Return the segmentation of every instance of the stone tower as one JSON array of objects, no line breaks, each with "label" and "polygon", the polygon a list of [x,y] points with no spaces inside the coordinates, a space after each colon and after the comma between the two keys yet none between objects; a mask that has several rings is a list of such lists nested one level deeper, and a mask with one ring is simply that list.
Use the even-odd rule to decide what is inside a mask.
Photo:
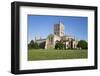
[{"label": "stone tower", "polygon": [[61,37],[62,36],[64,36],[64,24],[60,22],[58,24],[54,24],[54,34]]}]

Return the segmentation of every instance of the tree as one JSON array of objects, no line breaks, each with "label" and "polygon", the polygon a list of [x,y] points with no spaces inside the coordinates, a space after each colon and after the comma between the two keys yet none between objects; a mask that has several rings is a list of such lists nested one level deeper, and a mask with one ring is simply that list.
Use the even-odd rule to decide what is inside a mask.
[{"label": "tree", "polygon": [[34,41],[32,39],[28,45],[28,48],[31,49],[34,47]]},{"label": "tree", "polygon": [[80,40],[78,43],[77,47],[83,49],[88,49],[88,43],[84,40]]},{"label": "tree", "polygon": [[61,50],[66,49],[66,45],[62,43],[64,42],[60,41],[57,41],[55,45],[55,49],[60,49]]},{"label": "tree", "polygon": [[28,45],[28,49],[38,49],[39,47],[37,43],[32,40],[31,40],[29,44]]},{"label": "tree", "polygon": [[39,49],[39,47],[37,43],[35,41],[33,48],[35,49]]}]

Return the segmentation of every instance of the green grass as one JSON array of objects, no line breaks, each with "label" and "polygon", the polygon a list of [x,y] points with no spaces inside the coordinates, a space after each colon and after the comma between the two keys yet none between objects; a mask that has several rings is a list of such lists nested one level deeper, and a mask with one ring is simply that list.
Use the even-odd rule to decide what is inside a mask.
[{"label": "green grass", "polygon": [[47,49],[32,49],[28,50],[28,59],[29,61],[36,60],[48,60],[61,59],[74,59],[87,58],[88,57],[88,53],[87,50],[61,50]]}]

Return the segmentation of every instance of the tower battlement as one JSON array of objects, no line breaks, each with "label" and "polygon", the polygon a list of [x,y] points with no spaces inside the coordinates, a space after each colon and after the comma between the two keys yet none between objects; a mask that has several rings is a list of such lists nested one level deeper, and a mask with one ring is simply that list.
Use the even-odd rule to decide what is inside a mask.
[{"label": "tower battlement", "polygon": [[60,22],[58,24],[54,24],[54,34],[61,37],[62,36],[64,36],[64,24]]}]

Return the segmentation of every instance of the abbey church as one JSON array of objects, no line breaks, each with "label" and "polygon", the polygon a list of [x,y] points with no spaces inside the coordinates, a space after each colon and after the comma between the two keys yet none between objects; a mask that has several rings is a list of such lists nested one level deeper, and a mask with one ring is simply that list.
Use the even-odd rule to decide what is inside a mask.
[{"label": "abbey church", "polygon": [[51,48],[55,48],[55,43],[56,45],[57,41],[62,41],[64,45],[65,43],[67,49],[68,48],[77,48],[78,40],[75,39],[75,38],[68,35],[65,35],[65,33],[64,29],[65,31],[64,24],[60,22],[56,24],[54,24],[54,28],[52,29],[54,29],[54,33],[49,35],[48,36],[47,38],[43,39],[40,38],[40,39],[35,38],[35,42],[39,44],[37,45],[44,44],[41,46],[45,49]]}]

